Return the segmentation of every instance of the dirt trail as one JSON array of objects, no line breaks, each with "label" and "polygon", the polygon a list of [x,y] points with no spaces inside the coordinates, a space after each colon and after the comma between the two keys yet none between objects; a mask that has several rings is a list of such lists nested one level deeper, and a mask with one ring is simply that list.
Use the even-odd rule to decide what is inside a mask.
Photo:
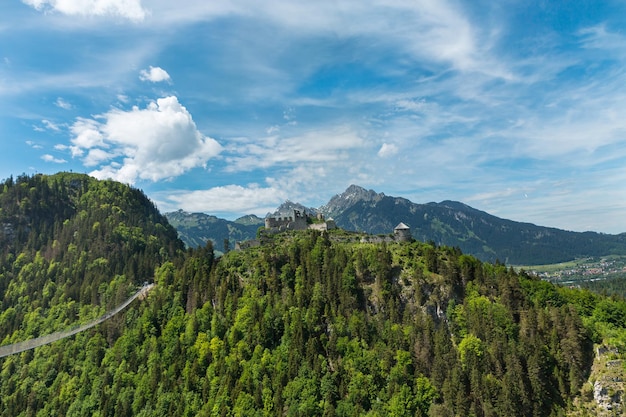
[{"label": "dirt trail", "polygon": [[44,336],[9,345],[0,346],[0,358],[45,345],[61,339],[66,338],[95,326],[109,319],[124,309],[133,301],[139,297],[145,297],[148,291],[154,287],[154,284],[146,284],[122,304],[113,309],[96,319],[84,324],[75,326],[69,329],[57,332]]}]

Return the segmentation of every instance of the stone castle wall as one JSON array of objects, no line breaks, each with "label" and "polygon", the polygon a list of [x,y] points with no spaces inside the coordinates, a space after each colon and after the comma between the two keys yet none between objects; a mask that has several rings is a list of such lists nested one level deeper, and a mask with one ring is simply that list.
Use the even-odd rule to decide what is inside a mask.
[{"label": "stone castle wall", "polygon": [[[317,218],[318,222],[310,224],[308,220],[307,215],[297,210],[293,210],[292,216],[265,217],[265,228],[264,233],[271,234],[292,230],[304,230],[309,229],[318,230],[323,232],[331,230],[337,229],[336,223],[331,219],[325,220],[320,213]],[[390,235],[380,235],[376,236],[370,235],[361,238],[361,243],[403,242],[409,242],[413,240],[410,229],[406,224],[400,223]],[[257,240],[245,242],[236,242],[236,249],[240,250],[261,245],[263,243]]]},{"label": "stone castle wall", "polygon": [[308,228],[308,225],[306,215],[302,214],[299,210],[294,210],[292,216],[278,217],[267,217],[265,220],[265,227],[266,231],[271,232],[277,232],[289,230],[304,230]]}]

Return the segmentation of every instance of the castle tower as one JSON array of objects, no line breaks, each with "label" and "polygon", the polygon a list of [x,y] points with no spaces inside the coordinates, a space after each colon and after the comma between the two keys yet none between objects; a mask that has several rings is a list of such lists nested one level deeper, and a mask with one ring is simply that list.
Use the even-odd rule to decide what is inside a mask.
[{"label": "castle tower", "polygon": [[401,242],[408,242],[412,240],[412,236],[411,234],[410,227],[405,224],[401,222],[394,229],[394,236],[396,241]]}]

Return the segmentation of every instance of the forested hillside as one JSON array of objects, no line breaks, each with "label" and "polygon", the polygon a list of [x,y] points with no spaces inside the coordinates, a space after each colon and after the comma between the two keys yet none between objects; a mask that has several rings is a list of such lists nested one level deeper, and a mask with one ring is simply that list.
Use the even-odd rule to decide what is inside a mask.
[{"label": "forested hillside", "polygon": [[124,300],[143,282],[152,279],[155,267],[172,258],[182,246],[174,230],[141,191],[110,181],[98,181],[85,175],[63,173],[52,176],[34,175],[7,179],[0,186],[0,295],[2,300],[0,316],[0,339],[4,344],[38,336],[72,324],[90,319]]},{"label": "forested hillside", "polygon": [[2,233],[0,337],[3,345],[31,338],[93,318],[148,279],[157,285],[143,302],[137,301],[113,319],[71,338],[0,360],[0,416],[459,416],[563,416],[586,382],[593,358],[593,343],[603,341],[623,350],[625,346],[626,303],[584,290],[561,288],[498,264],[483,263],[455,249],[418,242],[385,244],[360,243],[341,230],[328,234],[310,231],[274,235],[259,247],[215,258],[211,245],[183,251],[175,232],[140,191],[116,183],[68,174],[7,179],[0,200]]}]

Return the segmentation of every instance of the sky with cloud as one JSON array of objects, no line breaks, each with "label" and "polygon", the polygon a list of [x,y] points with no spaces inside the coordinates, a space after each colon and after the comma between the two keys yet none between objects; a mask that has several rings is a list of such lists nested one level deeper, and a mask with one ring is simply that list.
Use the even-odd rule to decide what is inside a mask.
[{"label": "sky with cloud", "polygon": [[622,0],[505,1],[399,0],[292,1],[119,0],[5,0],[0,5],[0,179],[25,173],[85,172],[99,178],[112,178],[142,189],[164,211],[181,209],[233,219],[250,212],[262,216],[287,199],[317,208],[352,184],[418,202],[457,200],[500,217],[576,231],[626,232],[626,3]]}]

